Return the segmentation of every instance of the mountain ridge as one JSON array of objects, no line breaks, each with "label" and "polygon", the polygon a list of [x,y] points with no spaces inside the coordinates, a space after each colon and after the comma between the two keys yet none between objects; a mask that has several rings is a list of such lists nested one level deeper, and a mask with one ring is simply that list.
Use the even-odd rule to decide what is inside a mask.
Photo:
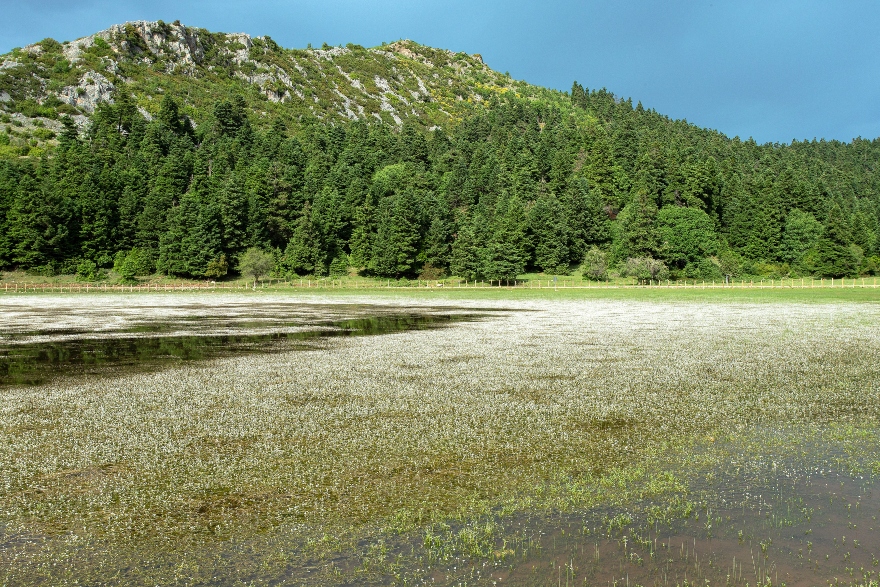
[{"label": "mountain ridge", "polygon": [[479,104],[488,102],[494,94],[511,92],[527,96],[563,94],[514,80],[487,67],[481,56],[436,49],[406,39],[372,48],[357,46],[284,49],[267,36],[254,36],[244,33],[213,33],[205,29],[160,21],[131,21],[63,44],[49,38],[0,56],[0,97],[5,109],[52,120],[63,114],[71,115],[81,127],[101,102],[111,102],[120,87],[133,94],[141,113],[151,117],[158,113],[162,92],[175,91],[183,98],[180,109],[196,123],[203,117],[211,98],[215,97],[218,83],[228,93],[242,93],[258,117],[301,120],[304,115],[331,122],[370,118],[396,125],[413,116],[426,128],[454,124]]}]

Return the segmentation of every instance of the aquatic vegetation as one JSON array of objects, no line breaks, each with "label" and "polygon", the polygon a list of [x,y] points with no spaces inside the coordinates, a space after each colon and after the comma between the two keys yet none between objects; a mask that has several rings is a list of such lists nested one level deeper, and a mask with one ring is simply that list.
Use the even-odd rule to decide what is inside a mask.
[{"label": "aquatic vegetation", "polygon": [[[0,334],[0,385],[35,384],[65,376],[88,374],[112,374],[124,371],[160,369],[174,363],[253,353],[279,352],[314,347],[322,338],[381,334],[407,330],[439,327],[456,321],[477,319],[479,314],[472,311],[454,311],[444,307],[440,313],[421,307],[414,313],[401,308],[369,305],[369,316],[365,307],[311,305],[295,309],[271,304],[250,303],[247,316],[237,315],[237,308],[228,302],[224,305],[208,307],[203,304],[185,305],[185,311],[161,320],[141,318],[135,322],[125,320],[125,314],[116,317],[117,323],[99,330],[91,330],[70,325],[31,330],[34,326],[13,315],[4,334]],[[80,308],[49,312],[62,322],[66,319],[81,320]]]},{"label": "aquatic vegetation", "polygon": [[[504,521],[526,512],[610,512],[602,526],[609,535],[638,523],[665,523],[694,516],[704,502],[692,497],[698,480],[725,472],[732,478],[822,465],[869,475],[879,461],[876,426],[880,410],[880,308],[872,304],[779,304],[642,302],[622,300],[443,300],[266,296],[259,301],[295,312],[338,318],[392,312],[441,312],[444,304],[494,315],[439,330],[401,332],[373,337],[328,339],[310,350],[237,356],[173,366],[158,372],[70,378],[37,386],[0,388],[0,578],[0,583],[53,582],[63,575],[91,581],[112,571],[130,583],[195,583],[220,568],[234,581],[268,582],[282,576],[295,583],[335,583],[354,580],[429,579],[435,566],[465,560],[508,561],[514,548],[504,542]],[[72,304],[77,310],[54,318],[45,299],[16,298],[10,324],[59,324],[66,328],[98,330],[117,320],[145,320],[187,311],[180,298],[54,298],[51,308]],[[217,309],[247,317],[254,297],[212,296]],[[129,308],[123,318],[111,318],[109,309],[124,302]]]}]

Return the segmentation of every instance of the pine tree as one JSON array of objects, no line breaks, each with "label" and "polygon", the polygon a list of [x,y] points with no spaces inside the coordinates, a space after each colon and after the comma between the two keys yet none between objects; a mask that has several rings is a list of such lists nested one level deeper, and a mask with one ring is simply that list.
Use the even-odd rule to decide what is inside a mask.
[{"label": "pine tree", "polygon": [[821,223],[816,220],[812,214],[794,208],[787,216],[781,246],[781,253],[783,260],[793,265],[798,265],[809,251],[816,247],[822,235],[823,227]]},{"label": "pine tree", "polygon": [[464,218],[460,222],[451,247],[450,272],[454,275],[470,280],[477,279],[482,273],[480,253],[481,249],[474,226],[475,223],[484,221],[481,216],[473,215],[473,221]]},{"label": "pine tree", "polygon": [[757,184],[752,187],[755,191],[752,196],[753,207],[751,211],[752,217],[751,223],[752,227],[744,249],[745,255],[750,259],[774,262],[780,260],[780,249],[784,218],[783,212],[777,197],[778,193],[772,188],[772,184],[765,174],[757,179]]},{"label": "pine tree", "polygon": [[70,166],[61,173],[68,177],[61,179],[56,177],[55,186],[62,189],[67,185],[75,186],[64,194],[74,202],[77,219],[77,241],[81,256],[96,263],[98,267],[108,267],[112,264],[115,253],[118,249],[118,208],[120,181],[114,167],[104,168],[87,153],[81,152],[74,155],[74,149],[68,149],[56,159],[56,166],[60,164],[60,160],[72,157],[65,162]]},{"label": "pine tree", "polygon": [[868,212],[864,210],[859,210],[852,214],[850,224],[853,243],[860,247],[865,254],[871,254],[875,249],[876,235],[872,229],[870,216]]},{"label": "pine tree", "polygon": [[610,225],[610,220],[605,206],[597,190],[592,189],[585,178],[576,178],[567,191],[563,202],[571,233],[571,251],[573,260],[582,259],[590,245],[602,245],[611,240]]},{"label": "pine tree", "polygon": [[249,124],[246,113],[246,105],[242,96],[236,96],[232,101],[221,101],[215,104],[213,112],[214,124],[214,132],[221,137],[231,137],[237,135],[244,129],[246,129],[245,136],[249,128]]},{"label": "pine tree", "polygon": [[117,249],[122,250],[128,250],[136,246],[136,236],[138,228],[138,219],[143,208],[143,203],[146,195],[144,189],[145,185],[141,180],[135,168],[122,168],[121,173],[121,194],[118,203]]},{"label": "pine tree", "polygon": [[10,242],[10,262],[20,268],[47,266],[67,258],[70,253],[69,246],[70,235],[68,228],[71,218],[70,202],[60,199],[54,189],[45,190],[38,179],[29,173],[24,173],[19,181],[14,199],[8,213],[8,238]]},{"label": "pine tree", "polygon": [[321,276],[326,272],[327,255],[322,245],[320,230],[315,221],[311,206],[307,203],[303,208],[299,218],[296,222],[292,237],[285,250],[283,258],[284,265],[291,271],[299,275],[311,274]]},{"label": "pine tree", "polygon": [[663,193],[666,187],[665,168],[665,164],[659,151],[656,147],[645,152],[639,157],[634,177],[634,185],[633,190],[648,197],[653,201],[655,206],[661,201]]},{"label": "pine tree", "polygon": [[15,199],[20,175],[18,167],[4,161],[0,161],[0,268],[9,266],[11,262],[13,243],[11,239],[9,221],[9,214]]},{"label": "pine tree", "polygon": [[408,119],[402,126],[398,140],[398,156],[400,161],[409,162],[419,167],[424,168],[430,165],[428,143],[423,133],[419,131],[414,123]]},{"label": "pine tree", "polygon": [[158,251],[160,239],[167,229],[168,212],[179,203],[182,195],[187,189],[191,173],[191,155],[192,143],[187,137],[174,142],[167,157],[162,160],[161,167],[151,189],[144,200],[144,207],[138,219],[137,241],[140,247],[149,250]]},{"label": "pine tree", "polygon": [[706,161],[687,165],[684,172],[685,188],[681,195],[683,203],[690,207],[697,207],[714,215],[720,199],[720,180],[717,169],[717,163],[713,157],[709,157]]},{"label": "pine tree", "polygon": [[535,265],[545,272],[550,272],[566,274],[571,263],[571,251],[569,247],[571,236],[567,220],[568,216],[563,206],[553,194],[545,193],[538,197],[528,214],[528,223],[534,247],[534,259]]},{"label": "pine tree", "polygon": [[754,206],[750,197],[743,187],[738,173],[732,175],[722,188],[722,197],[726,203],[722,211],[721,221],[722,231],[730,245],[737,250],[744,250],[748,243],[753,224],[752,211]]},{"label": "pine tree", "polygon": [[350,256],[350,262],[352,266],[360,268],[367,268],[372,258],[373,239],[375,235],[375,220],[374,207],[371,195],[367,193],[362,205],[357,208],[353,222],[352,235],[349,242]]},{"label": "pine tree", "polygon": [[619,210],[623,205],[622,200],[615,191],[615,173],[611,145],[604,131],[600,126],[597,136],[594,141],[590,153],[590,161],[586,168],[586,177],[593,191],[603,205],[616,206]]},{"label": "pine tree", "polygon": [[743,250],[746,256],[751,259],[771,262],[776,260],[781,239],[781,231],[776,220],[774,210],[766,204],[760,204],[752,211],[752,227]]},{"label": "pine tree", "polygon": [[223,251],[231,258],[236,258],[245,251],[248,245],[247,231],[248,211],[248,200],[245,190],[244,181],[238,172],[233,171],[224,177],[212,176],[211,183],[212,187],[211,192],[216,201],[220,219],[222,247]]},{"label": "pine tree", "polygon": [[448,267],[450,262],[453,222],[449,206],[443,198],[437,198],[431,207],[433,214],[424,241],[424,262],[438,269],[444,269]]},{"label": "pine tree", "polygon": [[269,160],[264,158],[252,163],[249,168],[246,184],[247,196],[247,222],[248,232],[247,241],[249,246],[264,249],[269,249],[273,245],[270,233],[270,227],[267,216],[271,196],[270,187],[266,179],[270,165]]},{"label": "pine tree", "polygon": [[818,243],[819,272],[826,277],[845,277],[853,274],[856,268],[852,253],[849,246],[853,240],[842,209],[836,202],[831,205],[824,227],[823,234]]},{"label": "pine tree", "polygon": [[410,274],[415,270],[420,236],[420,212],[415,194],[410,187],[398,194],[386,197],[380,200],[377,217],[377,231],[373,246],[371,267],[379,276],[398,277]]},{"label": "pine tree", "polygon": [[618,217],[620,228],[620,241],[618,245],[618,258],[623,259],[634,257],[658,257],[660,249],[660,241],[655,224],[658,211],[656,204],[656,195],[641,187],[634,194],[632,201],[623,209]]},{"label": "pine tree", "polygon": [[526,236],[527,218],[520,201],[515,197],[509,197],[499,203],[491,235],[481,252],[482,262],[482,275],[491,280],[514,280],[519,274],[524,272],[528,258]]},{"label": "pine tree", "polygon": [[179,205],[172,208],[168,215],[167,229],[160,239],[157,267],[161,271],[170,275],[197,277],[204,277],[210,263],[221,256],[221,244],[219,214],[214,207],[202,202],[193,192],[188,192],[181,197]]},{"label": "pine tree", "polygon": [[184,124],[182,122],[178,104],[170,94],[165,94],[161,103],[159,112],[157,116],[158,121],[176,135],[184,134]]}]

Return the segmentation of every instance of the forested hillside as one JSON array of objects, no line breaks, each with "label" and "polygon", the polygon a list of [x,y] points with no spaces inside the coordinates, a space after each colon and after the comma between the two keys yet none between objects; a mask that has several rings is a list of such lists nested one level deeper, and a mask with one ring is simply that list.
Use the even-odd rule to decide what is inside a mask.
[{"label": "forested hillside", "polygon": [[214,279],[236,272],[238,259],[251,246],[273,253],[278,275],[328,275],[355,271],[385,277],[457,275],[464,278],[507,279],[531,270],[565,274],[579,267],[594,279],[615,271],[643,278],[721,278],[724,274],[848,276],[880,271],[880,213],[879,140],[758,145],[668,118],[602,90],[588,90],[576,83],[568,94],[534,87],[488,69],[479,58],[401,42],[372,49],[359,47],[288,50],[265,38],[218,34],[165,23],[133,23],[67,45],[48,40],[2,57],[0,72],[0,266],[48,274],[77,272],[87,280],[114,266],[127,279],[157,271],[172,275]]}]

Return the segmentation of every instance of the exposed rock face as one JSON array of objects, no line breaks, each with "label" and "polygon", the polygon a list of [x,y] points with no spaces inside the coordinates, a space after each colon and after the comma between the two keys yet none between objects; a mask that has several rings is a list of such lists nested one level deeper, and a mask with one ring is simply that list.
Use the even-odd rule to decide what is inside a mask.
[{"label": "exposed rock face", "polygon": [[243,63],[250,61],[249,56],[249,51],[253,45],[252,38],[248,35],[244,33],[235,33],[227,35],[227,37],[235,46],[235,43],[241,44],[244,47],[234,51],[232,58],[234,62],[240,65]]},{"label": "exposed rock face", "polygon": [[349,53],[349,50],[343,47],[332,47],[325,50],[314,50],[314,54],[320,59],[331,60],[336,57]]},{"label": "exposed rock face", "polygon": [[103,75],[95,72],[89,72],[82,77],[78,85],[65,87],[58,95],[60,100],[78,108],[85,112],[92,113],[101,102],[113,102],[112,93],[115,89],[114,85],[107,80]]},{"label": "exposed rock face", "polygon": [[[101,103],[112,103],[115,90],[128,85],[143,115],[158,111],[158,96],[172,77],[177,91],[189,85],[181,76],[205,81],[188,88],[182,107],[210,104],[212,91],[228,92],[231,88],[215,86],[218,79],[235,79],[233,92],[249,96],[250,107],[261,111],[259,101],[287,105],[298,117],[309,116],[330,120],[375,118],[398,125],[411,116],[432,124],[453,118],[451,111],[461,111],[488,98],[488,92],[510,90],[509,80],[485,67],[480,57],[422,46],[407,40],[371,49],[351,46],[284,50],[267,37],[255,37],[242,33],[217,33],[176,23],[133,21],[60,45],[42,42],[21,49],[24,54],[41,57],[38,61],[15,53],[0,58],[0,107],[6,111],[23,111],[7,105],[28,99],[51,107],[56,97],[64,104],[77,108],[80,114],[65,106],[64,112],[78,117],[93,113]],[[478,71],[481,77],[475,85],[472,76]],[[262,96],[254,103],[255,88]]]},{"label": "exposed rock face", "polygon": [[143,49],[137,39],[133,39],[135,43],[125,39],[120,43],[121,49],[134,52],[146,50],[156,55],[164,55],[174,56],[178,62],[193,66],[201,63],[204,57],[204,52],[199,41],[197,31],[180,24],[172,24],[143,21],[136,21],[119,25],[115,25],[106,31],[111,38],[131,38],[131,33],[136,33],[143,41],[147,48]]},{"label": "exposed rock face", "polygon": [[[73,63],[81,59],[83,51],[93,46],[97,38],[101,38],[111,46],[115,52],[168,57],[177,66],[185,66],[194,67],[204,61],[204,51],[199,36],[199,30],[177,23],[173,24],[144,21],[135,21],[116,25],[92,35],[78,39],[64,47],[64,56]],[[235,56],[239,62],[247,59],[247,52],[252,45],[251,37],[243,33],[234,33],[225,36],[244,45],[244,49],[237,52]]]},{"label": "exposed rock face", "polygon": [[[236,72],[236,76],[252,84],[259,86],[266,97],[273,103],[285,102],[291,99],[290,88],[297,86],[283,69],[274,66],[269,70],[264,70],[251,75],[244,74],[243,72]],[[301,91],[296,94],[302,96]]]}]

